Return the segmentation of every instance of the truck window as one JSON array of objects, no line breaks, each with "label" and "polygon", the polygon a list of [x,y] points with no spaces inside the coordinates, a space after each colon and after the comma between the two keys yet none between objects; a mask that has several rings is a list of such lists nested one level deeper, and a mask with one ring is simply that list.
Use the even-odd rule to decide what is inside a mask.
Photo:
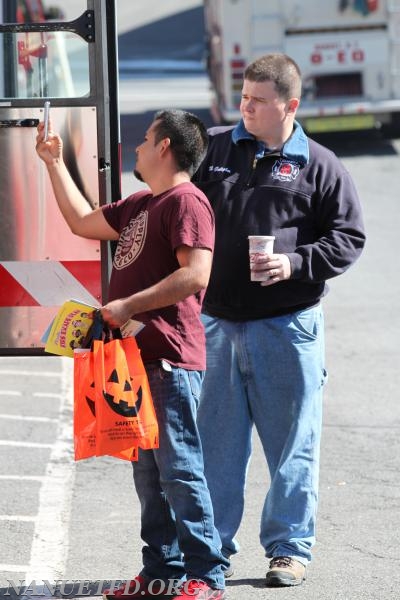
[{"label": "truck window", "polygon": [[48,20],[67,21],[73,20],[81,15],[86,8],[87,0],[76,0],[72,3],[66,3],[65,0],[17,0],[16,13],[17,17],[16,22],[22,23],[39,22],[43,22]]},{"label": "truck window", "polygon": [[80,97],[88,95],[90,90],[89,67],[88,45],[84,40],[74,33],[62,31],[53,32],[36,32],[22,33],[16,32],[0,34],[0,44],[3,49],[4,63],[8,71],[8,75],[4,89],[4,98],[22,99],[44,97],[61,97],[65,98]]}]

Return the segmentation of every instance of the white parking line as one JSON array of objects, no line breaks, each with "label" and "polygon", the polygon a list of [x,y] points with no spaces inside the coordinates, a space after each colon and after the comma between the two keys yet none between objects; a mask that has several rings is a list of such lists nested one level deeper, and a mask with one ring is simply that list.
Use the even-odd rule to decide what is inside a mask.
[{"label": "white parking line", "polygon": [[34,522],[38,519],[37,518],[36,516],[18,515],[0,515],[0,521],[8,521],[29,522]]},{"label": "white parking line", "polygon": [[71,360],[63,357],[59,414],[59,422],[57,438],[53,445],[44,480],[39,493],[39,508],[35,524],[29,569],[28,568],[25,577],[26,581],[39,580],[49,580],[62,579],[69,550],[69,526],[75,471],[75,464],[73,460],[72,436],[72,374],[73,364]]},{"label": "white parking line", "polygon": [[37,422],[50,423],[54,423],[58,422],[58,419],[54,418],[47,417],[27,416],[22,415],[2,414],[0,412],[0,419],[18,420],[23,421]]},{"label": "white parking line", "polygon": [[0,395],[5,396],[22,396],[22,392],[13,390],[0,390]]},{"label": "white parking line", "polygon": [[0,480],[4,480],[25,481],[34,481],[41,482],[44,480],[44,476],[40,476],[20,475],[0,475]]},{"label": "white parking line", "polygon": [[25,376],[29,377],[33,376],[48,377],[54,377],[61,378],[63,373],[54,371],[24,371],[12,369],[0,369],[0,375],[8,375],[21,377]]},{"label": "white parking line", "polygon": [[54,444],[39,443],[31,442],[27,442],[11,440],[0,440],[0,446],[22,447],[23,448],[53,448]]},{"label": "white parking line", "polygon": [[20,572],[22,573],[28,570],[29,566],[25,565],[20,565],[8,564],[0,563],[0,571],[7,572]]}]

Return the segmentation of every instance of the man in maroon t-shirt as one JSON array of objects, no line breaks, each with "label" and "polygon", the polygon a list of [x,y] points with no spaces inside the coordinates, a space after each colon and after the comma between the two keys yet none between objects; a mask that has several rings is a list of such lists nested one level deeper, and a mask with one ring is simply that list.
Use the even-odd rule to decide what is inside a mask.
[{"label": "man in maroon t-shirt", "polygon": [[181,600],[193,598],[221,600],[225,597],[223,572],[229,564],[220,552],[221,542],[214,525],[212,505],[204,474],[202,450],[196,423],[197,408],[205,364],[205,339],[200,317],[201,305],[210,274],[214,241],[214,217],[206,196],[189,181],[205,155],[208,137],[204,126],[197,117],[184,111],[158,111],[137,150],[136,176],[147,183],[150,190],[136,193],[126,199],[92,210],[71,179],[63,160],[61,137],[50,131],[45,143],[43,123],[38,125],[37,152],[46,165],[60,210],[74,234],[87,238],[118,241],[113,262],[108,303],[101,308],[103,318],[113,328],[120,327],[132,317],[146,323],[137,338],[149,380],[159,426],[159,449],[140,451],[138,462],[132,463],[135,486],[141,503],[143,550],[143,568],[139,575],[119,589],[102,592],[105,598],[121,600],[175,594]]},{"label": "man in maroon t-shirt", "polygon": [[[205,273],[205,269],[195,256],[205,253],[204,260],[208,262],[212,252],[203,249],[213,250],[213,214],[204,195],[191,182],[183,182],[156,196],[147,191],[138,192],[127,199],[103,206],[103,213],[109,225],[120,233],[119,242],[114,257],[109,294],[110,300],[124,298],[145,290],[147,294],[152,287],[165,280],[173,272],[175,277],[179,266],[177,250],[182,247],[198,250],[193,255],[194,266]],[[155,294],[151,306],[133,305],[133,313],[129,306],[121,319],[133,316],[147,325],[136,337],[144,362],[163,359],[174,365],[188,369],[205,370],[205,341],[203,327],[199,317],[204,293],[203,287],[182,298],[174,297],[172,303],[168,299],[164,302],[159,294]],[[116,325],[119,321],[114,312],[118,305],[111,303],[103,307],[103,316]],[[184,279],[186,275],[183,270],[179,275]]]}]

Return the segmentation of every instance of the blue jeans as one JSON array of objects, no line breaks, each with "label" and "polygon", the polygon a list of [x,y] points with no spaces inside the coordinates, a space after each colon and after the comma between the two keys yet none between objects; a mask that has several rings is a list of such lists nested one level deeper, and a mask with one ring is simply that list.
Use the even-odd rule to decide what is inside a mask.
[{"label": "blue jeans", "polygon": [[198,414],[198,426],[202,440],[206,475],[213,503],[215,523],[221,537],[223,554],[228,557],[238,551],[239,547],[235,539],[243,514],[246,478],[252,447],[250,442],[254,423],[263,447],[271,479],[269,489],[265,481],[266,495],[261,517],[260,540],[267,557],[290,556],[306,564],[311,558],[311,549],[315,542],[315,524],[317,508],[322,407],[322,388],[325,380],[323,314],[319,306],[280,317],[242,322],[234,322],[203,315],[207,341],[207,367]]},{"label": "blue jeans", "polygon": [[221,541],[214,525],[212,505],[204,474],[203,455],[196,420],[203,373],[174,367],[167,371],[159,362],[145,364],[159,426],[159,450],[140,450],[138,462],[132,462],[135,487],[141,504],[141,537],[146,544],[143,548],[143,576],[152,579],[180,579],[184,577],[202,579],[213,588],[224,589],[223,565],[229,564],[221,553]]}]

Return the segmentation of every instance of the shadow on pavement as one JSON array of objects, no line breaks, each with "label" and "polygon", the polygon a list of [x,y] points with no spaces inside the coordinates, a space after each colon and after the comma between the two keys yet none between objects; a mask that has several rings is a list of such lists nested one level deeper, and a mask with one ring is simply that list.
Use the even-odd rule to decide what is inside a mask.
[{"label": "shadow on pavement", "polygon": [[241,578],[243,579],[230,580],[226,581],[226,586],[228,589],[232,587],[245,586],[249,586],[255,588],[263,588],[268,589],[266,586],[265,579],[253,578]]},{"label": "shadow on pavement", "polygon": [[[135,147],[142,142],[145,131],[152,121],[155,111],[145,111],[147,112],[132,114],[122,114],[120,118],[121,128],[122,160],[122,172],[132,172],[135,162]],[[209,110],[203,108],[198,110],[192,108],[189,110],[202,120],[206,127],[211,127],[213,124],[211,115]]]},{"label": "shadow on pavement", "polygon": [[119,60],[125,69],[129,67],[129,62],[132,61],[132,69],[135,65],[135,61],[171,61],[191,61],[198,62],[203,59],[205,34],[203,14],[203,6],[184,11],[148,24],[120,35],[118,41]]}]

